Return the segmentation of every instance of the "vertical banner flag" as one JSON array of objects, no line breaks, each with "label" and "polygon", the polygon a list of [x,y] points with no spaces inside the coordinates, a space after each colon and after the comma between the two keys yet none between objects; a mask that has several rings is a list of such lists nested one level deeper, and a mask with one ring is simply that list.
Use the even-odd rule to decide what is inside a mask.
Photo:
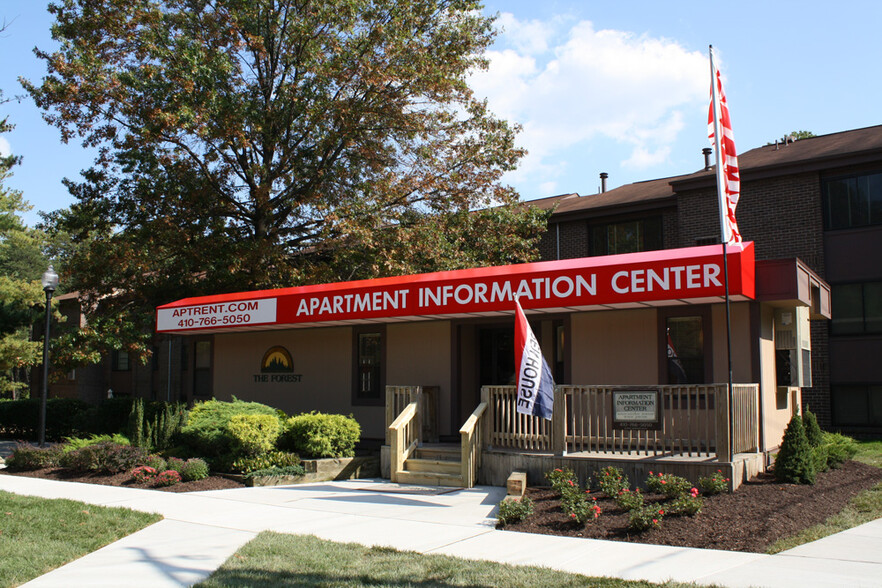
[{"label": "vertical banner flag", "polygon": [[713,61],[713,51],[711,46],[710,51],[711,81],[711,98],[708,117],[708,136],[716,152],[718,193],[720,204],[721,228],[723,244],[738,245],[743,241],[735,217],[735,211],[740,195],[740,178],[736,151],[727,101],[723,90],[720,72],[715,67]]},{"label": "vertical banner flag", "polygon": [[688,377],[674,347],[670,333],[670,329],[667,330],[667,352],[669,376],[669,384],[684,384],[688,383]]},{"label": "vertical banner flag", "polygon": [[537,416],[550,420],[552,416],[554,396],[554,383],[550,369],[542,354],[540,347],[536,338],[517,299],[516,300],[515,351],[515,365],[517,369],[517,412],[523,414]]}]

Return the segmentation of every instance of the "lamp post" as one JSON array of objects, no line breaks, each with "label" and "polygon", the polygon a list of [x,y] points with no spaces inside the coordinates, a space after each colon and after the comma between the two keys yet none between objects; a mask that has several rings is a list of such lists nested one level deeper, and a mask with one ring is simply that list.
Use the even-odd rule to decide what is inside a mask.
[{"label": "lamp post", "polygon": [[58,275],[50,264],[48,269],[42,274],[41,284],[46,295],[45,316],[45,329],[43,351],[43,369],[41,403],[40,409],[39,428],[39,446],[44,448],[45,444],[46,424],[46,413],[48,390],[49,343],[50,331],[51,305],[51,298],[58,285]]}]

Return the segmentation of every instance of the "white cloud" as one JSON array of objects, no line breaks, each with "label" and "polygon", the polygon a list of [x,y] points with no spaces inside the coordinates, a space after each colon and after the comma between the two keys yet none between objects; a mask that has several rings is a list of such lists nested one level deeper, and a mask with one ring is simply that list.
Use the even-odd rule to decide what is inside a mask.
[{"label": "white cloud", "polygon": [[0,137],[0,157],[4,157],[9,156],[12,152],[11,146],[7,139]]},{"label": "white cloud", "polygon": [[683,126],[683,110],[692,114],[708,98],[708,58],[700,52],[689,51],[673,40],[613,30],[596,30],[591,21],[580,21],[559,32],[561,22],[519,21],[511,14],[502,14],[499,21],[504,27],[489,55],[489,69],[473,76],[470,82],[477,95],[488,97],[491,110],[500,116],[521,124],[524,130],[518,139],[530,152],[513,176],[519,180],[530,174],[536,182],[548,185],[568,167],[578,165],[577,161],[568,162],[565,152],[593,140],[612,140],[631,151],[621,167],[644,168],[665,163]]}]

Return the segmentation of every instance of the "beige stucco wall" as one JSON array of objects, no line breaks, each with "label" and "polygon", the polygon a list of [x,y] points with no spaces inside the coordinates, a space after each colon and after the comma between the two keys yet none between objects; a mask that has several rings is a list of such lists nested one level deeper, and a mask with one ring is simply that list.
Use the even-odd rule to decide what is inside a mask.
[{"label": "beige stucco wall", "polygon": [[[384,407],[352,407],[352,336],[350,327],[336,328],[307,329],[216,335],[215,340],[214,396],[221,400],[230,400],[232,396],[273,406],[291,414],[314,410],[331,413],[351,414],[360,422],[363,437],[383,437]],[[273,345],[283,345],[291,353],[295,373],[303,376],[298,383],[254,383],[254,375],[260,373],[260,363],[265,352]]]},{"label": "beige stucco wall", "polygon": [[[733,379],[733,383],[753,383],[750,335],[750,308],[749,303],[732,303],[730,307],[731,311],[731,340]],[[711,307],[714,338],[712,346],[713,360],[713,383],[727,383],[728,377],[726,310],[724,304],[716,304]]]},{"label": "beige stucco wall", "polygon": [[[776,382],[776,364],[774,334],[774,307],[765,304],[761,306],[762,328],[760,343],[761,351],[762,394],[764,416],[764,449],[770,450],[779,446],[782,440],[784,431],[790,419],[794,408],[791,396],[787,388],[778,393]],[[796,397],[798,402],[799,393]]]},{"label": "beige stucco wall", "polygon": [[571,350],[572,366],[572,384],[581,385],[603,384],[616,385],[644,385],[658,383],[658,348],[657,315],[655,309],[636,309],[577,313],[572,315],[572,346]]},{"label": "beige stucco wall", "polygon": [[424,322],[389,324],[387,328],[386,357],[386,382],[390,385],[407,385],[438,386],[440,394],[437,403],[440,431],[448,430],[450,423],[451,389],[451,325],[449,321]]}]

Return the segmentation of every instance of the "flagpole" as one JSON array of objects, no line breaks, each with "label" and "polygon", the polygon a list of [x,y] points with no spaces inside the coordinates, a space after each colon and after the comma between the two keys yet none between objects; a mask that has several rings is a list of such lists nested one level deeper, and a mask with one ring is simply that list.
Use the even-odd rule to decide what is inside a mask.
[{"label": "flagpole", "polygon": [[733,385],[731,343],[731,316],[728,271],[727,254],[727,246],[729,239],[727,228],[725,203],[727,198],[724,187],[726,179],[723,164],[723,156],[721,146],[721,136],[719,120],[720,103],[718,94],[716,70],[713,61],[713,47],[709,45],[714,130],[717,184],[724,274],[727,348],[727,375],[728,417],[727,421],[729,429],[727,453],[730,461],[734,459],[734,434],[735,428],[733,406],[734,401],[733,392]]}]

